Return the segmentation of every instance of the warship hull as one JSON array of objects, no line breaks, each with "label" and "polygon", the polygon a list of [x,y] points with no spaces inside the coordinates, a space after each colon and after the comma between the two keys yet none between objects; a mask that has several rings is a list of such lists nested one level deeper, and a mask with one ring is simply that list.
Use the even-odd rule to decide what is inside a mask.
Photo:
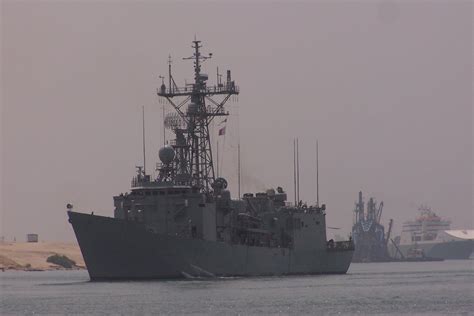
[{"label": "warship hull", "polygon": [[68,211],[69,221],[72,225],[87,267],[91,280],[130,279],[153,279],[226,276],[252,276],[275,275],[308,274],[343,274],[347,272],[353,255],[353,250],[347,249],[314,249],[310,251],[298,251],[298,249],[260,247],[175,237],[156,233],[147,229],[143,223]]},{"label": "warship hull", "polygon": [[458,241],[434,242],[420,242],[415,245],[412,244],[408,245],[400,245],[398,246],[401,252],[406,256],[412,248],[422,249],[425,256],[430,258],[443,259],[469,259],[470,255],[474,250],[474,240],[460,240]]}]

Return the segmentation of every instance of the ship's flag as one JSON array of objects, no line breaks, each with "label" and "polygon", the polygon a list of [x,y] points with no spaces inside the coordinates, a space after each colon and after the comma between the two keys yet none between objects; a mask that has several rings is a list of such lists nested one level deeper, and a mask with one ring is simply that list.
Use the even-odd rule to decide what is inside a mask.
[{"label": "ship's flag", "polygon": [[220,128],[218,132],[219,137],[220,136],[225,135],[226,127],[225,125],[224,127]]}]

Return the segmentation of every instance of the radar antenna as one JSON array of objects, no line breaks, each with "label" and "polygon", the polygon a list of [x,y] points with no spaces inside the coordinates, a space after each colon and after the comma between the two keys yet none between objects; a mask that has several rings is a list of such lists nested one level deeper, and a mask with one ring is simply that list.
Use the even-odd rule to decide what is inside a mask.
[{"label": "radar antenna", "polygon": [[169,59],[169,88],[163,87],[157,91],[158,96],[166,99],[173,107],[182,120],[179,125],[183,124],[185,128],[176,128],[175,132],[177,137],[176,142],[172,145],[175,149],[177,154],[176,165],[176,175],[180,180],[180,184],[186,184],[196,186],[204,192],[209,192],[215,179],[215,175],[210,138],[209,125],[216,116],[225,116],[229,115],[224,109],[225,104],[231,96],[239,94],[239,89],[231,79],[231,71],[227,70],[227,80],[226,84],[211,87],[207,85],[208,75],[201,72],[202,64],[212,57],[212,53],[203,56],[200,51],[202,47],[201,41],[194,39],[192,47],[195,51],[191,57],[183,58],[185,60],[194,60],[194,83],[180,87],[176,85],[171,74],[171,59]]}]

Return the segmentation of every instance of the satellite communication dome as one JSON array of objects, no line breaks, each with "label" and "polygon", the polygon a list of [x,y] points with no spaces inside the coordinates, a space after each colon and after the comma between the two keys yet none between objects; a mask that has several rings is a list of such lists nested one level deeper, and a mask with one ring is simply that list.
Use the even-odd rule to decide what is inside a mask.
[{"label": "satellite communication dome", "polygon": [[275,191],[272,187],[271,189],[266,190],[267,195],[269,196],[273,196],[275,195]]},{"label": "satellite communication dome", "polygon": [[171,163],[174,160],[175,156],[175,152],[173,148],[171,146],[167,145],[159,149],[159,159],[160,159],[162,163],[167,164]]}]

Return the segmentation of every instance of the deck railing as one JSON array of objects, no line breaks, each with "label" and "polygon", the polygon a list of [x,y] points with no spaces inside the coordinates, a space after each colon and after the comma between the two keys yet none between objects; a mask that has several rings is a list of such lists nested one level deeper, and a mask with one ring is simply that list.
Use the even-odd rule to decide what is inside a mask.
[{"label": "deck railing", "polygon": [[203,88],[196,91],[193,85],[191,85],[184,87],[173,87],[171,91],[168,89],[164,89],[158,88],[156,93],[160,96],[167,97],[190,95],[197,92],[204,94],[239,94],[239,87],[232,82],[226,85],[218,86],[207,86]]},{"label": "deck railing", "polygon": [[341,241],[335,242],[331,239],[332,240],[329,240],[327,244],[327,248],[329,251],[354,250],[355,248],[354,244],[352,240],[345,241]]}]

